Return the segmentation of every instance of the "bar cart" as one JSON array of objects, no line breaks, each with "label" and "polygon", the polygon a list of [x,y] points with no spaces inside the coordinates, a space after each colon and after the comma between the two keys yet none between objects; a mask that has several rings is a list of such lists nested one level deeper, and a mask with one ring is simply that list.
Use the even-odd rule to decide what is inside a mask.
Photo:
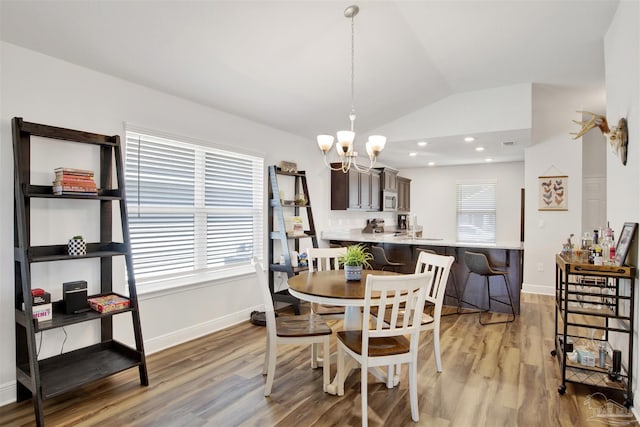
[{"label": "bar cart", "polygon": [[[559,253],[556,257],[556,286],[555,347],[551,352],[551,356],[557,356],[562,369],[562,383],[557,389],[561,395],[566,393],[566,382],[579,383],[620,392],[624,394],[624,406],[629,407],[633,404],[632,381],[633,368],[634,280],[636,272],[633,266],[595,265],[576,261]],[[615,364],[612,357],[615,347],[623,351],[617,355]]]}]

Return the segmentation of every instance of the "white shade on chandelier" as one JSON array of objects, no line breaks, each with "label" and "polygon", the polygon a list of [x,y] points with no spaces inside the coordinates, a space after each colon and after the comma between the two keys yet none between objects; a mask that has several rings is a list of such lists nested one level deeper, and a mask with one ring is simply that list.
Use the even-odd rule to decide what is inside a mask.
[{"label": "white shade on chandelier", "polygon": [[361,167],[355,162],[358,154],[354,149],[355,136],[354,123],[355,122],[354,91],[354,18],[360,10],[357,5],[351,5],[345,9],[344,16],[351,19],[352,37],[351,62],[352,69],[351,78],[351,91],[352,107],[349,116],[351,126],[351,130],[343,130],[336,133],[337,138],[336,149],[341,164],[340,167],[333,168],[327,159],[327,155],[330,151],[334,143],[334,139],[333,135],[323,134],[317,136],[318,145],[323,154],[325,163],[331,170],[342,170],[345,174],[352,166],[359,171],[367,171],[371,169],[375,163],[379,154],[384,148],[386,141],[386,137],[379,135],[371,135],[365,145],[366,151],[369,158],[369,167]]}]

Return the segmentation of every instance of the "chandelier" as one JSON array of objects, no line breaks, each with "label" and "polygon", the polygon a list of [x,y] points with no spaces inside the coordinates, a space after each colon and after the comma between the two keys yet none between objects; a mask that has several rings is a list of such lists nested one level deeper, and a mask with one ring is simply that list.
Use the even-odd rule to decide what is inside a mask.
[{"label": "chandelier", "polygon": [[358,5],[351,5],[345,9],[344,16],[351,19],[351,111],[349,115],[350,125],[350,130],[343,130],[336,133],[337,137],[336,148],[341,165],[335,168],[331,166],[327,159],[327,155],[333,146],[334,140],[334,136],[325,134],[317,136],[318,145],[323,154],[325,165],[332,170],[338,171],[340,170],[344,173],[348,172],[352,166],[357,170],[361,172],[367,172],[373,167],[379,154],[384,148],[386,141],[386,137],[379,135],[370,135],[365,147],[369,158],[369,166],[365,167],[359,166],[356,162],[358,154],[354,149],[355,132],[354,124],[356,116],[355,113],[354,90],[354,19],[359,11]]}]

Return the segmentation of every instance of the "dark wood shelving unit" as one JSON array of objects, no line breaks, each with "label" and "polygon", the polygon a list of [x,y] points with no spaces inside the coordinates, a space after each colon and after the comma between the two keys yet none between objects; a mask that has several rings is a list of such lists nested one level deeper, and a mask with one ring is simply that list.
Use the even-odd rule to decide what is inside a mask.
[{"label": "dark wood shelving unit", "polygon": [[[74,390],[89,383],[127,369],[138,367],[141,385],[149,384],[141,327],[136,286],[131,253],[125,192],[123,162],[119,135],[111,136],[27,122],[15,117],[12,122],[15,180],[14,228],[16,357],[17,401],[33,399],[36,424],[44,427],[43,400]],[[65,314],[61,302],[53,302],[53,319],[39,322],[33,318],[31,264],[45,262],[60,263],[61,268],[73,268],[67,263],[75,260],[97,258],[100,268],[100,295],[113,294],[113,257],[125,257],[130,307],[109,313],[90,311],[74,314]],[[54,143],[61,141],[98,145],[100,152],[100,169],[97,173],[99,190],[96,195],[78,194],[55,195],[51,186],[31,184],[31,138],[38,136]],[[73,199],[100,204],[100,241],[88,243],[86,255],[69,256],[67,244],[31,246],[31,200],[35,198],[59,199],[61,204]],[[100,321],[100,342],[72,351],[39,360],[35,333],[90,321]],[[131,317],[136,347],[131,347],[113,339],[113,317],[125,313]],[[117,201],[122,231],[122,242],[113,242],[113,201]]]},{"label": "dark wood shelving unit", "polygon": [[[293,305],[295,313],[299,315],[299,301],[286,290],[275,292],[275,272],[287,273],[287,277],[291,277],[309,268],[293,265],[290,250],[300,251],[300,239],[311,239],[313,247],[318,247],[317,238],[307,183],[305,171],[287,172],[276,166],[268,166],[269,182],[269,216],[268,220],[269,226],[269,284],[273,300],[288,303]],[[305,211],[309,227],[303,235],[297,236],[288,235],[286,231],[285,215],[299,216],[301,211]],[[292,186],[295,194],[303,194],[307,202],[298,204],[293,200],[280,200],[280,184],[278,180],[279,176],[293,177]],[[284,263],[278,263],[275,259],[275,242],[279,242],[280,250],[284,258]]]}]

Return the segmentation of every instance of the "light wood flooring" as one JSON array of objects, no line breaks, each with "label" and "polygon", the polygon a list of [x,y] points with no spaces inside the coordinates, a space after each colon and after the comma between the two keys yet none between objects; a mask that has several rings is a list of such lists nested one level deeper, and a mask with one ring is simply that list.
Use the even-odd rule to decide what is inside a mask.
[{"label": "light wood flooring", "polygon": [[[280,347],[276,375],[272,394],[268,399],[263,396],[264,378],[261,374],[265,345],[265,329],[247,322],[152,355],[148,357],[150,387],[140,387],[136,369],[121,373],[61,397],[45,401],[45,417],[47,426],[302,426],[359,426],[361,422],[359,372],[352,373],[345,385],[345,396],[339,397],[322,393],[322,369],[310,370],[309,348],[297,346]],[[477,314],[443,316],[441,336],[443,373],[436,373],[430,334],[424,334],[421,341],[419,375],[419,397],[420,421],[416,424],[411,421],[405,367],[399,387],[390,390],[369,375],[369,424],[373,426],[546,426],[579,426],[638,425],[634,419],[614,419],[604,400],[588,397],[598,390],[568,383],[566,395],[559,395],[560,371],[557,360],[549,354],[553,346],[554,314],[552,297],[523,294],[520,315],[514,323],[503,325],[479,326]],[[33,408],[30,401],[0,406],[0,426],[34,426]],[[338,329],[340,321],[332,325]]]}]

